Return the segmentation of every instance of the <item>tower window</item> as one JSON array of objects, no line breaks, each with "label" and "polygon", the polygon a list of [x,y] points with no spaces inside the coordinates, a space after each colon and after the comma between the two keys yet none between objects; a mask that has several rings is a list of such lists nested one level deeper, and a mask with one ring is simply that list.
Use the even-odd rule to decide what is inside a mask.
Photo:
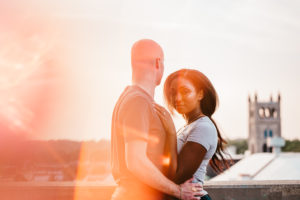
[{"label": "tower window", "polygon": [[277,118],[277,110],[275,108],[271,108],[270,111],[270,117],[275,118]]},{"label": "tower window", "polygon": [[270,110],[271,109],[267,108],[263,111],[265,111],[265,117],[268,118],[270,117]]},{"label": "tower window", "polygon": [[265,130],[264,133],[264,138],[267,138],[268,136],[267,130]]},{"label": "tower window", "polygon": [[273,133],[272,130],[269,130],[269,137],[273,137]]},{"label": "tower window", "polygon": [[265,117],[265,112],[263,107],[258,110],[259,114],[260,117],[263,118]]}]

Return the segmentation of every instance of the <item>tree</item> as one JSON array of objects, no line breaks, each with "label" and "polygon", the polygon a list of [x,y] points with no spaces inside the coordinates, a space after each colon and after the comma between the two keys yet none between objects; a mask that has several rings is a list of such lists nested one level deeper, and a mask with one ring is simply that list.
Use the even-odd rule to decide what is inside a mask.
[{"label": "tree", "polygon": [[282,149],[283,152],[300,152],[300,141],[297,139],[293,140],[286,140],[285,146]]},{"label": "tree", "polygon": [[248,148],[247,139],[237,139],[233,140],[229,140],[226,142],[228,142],[227,146],[235,146],[237,148],[237,152],[235,153],[240,154],[244,154],[244,153]]}]

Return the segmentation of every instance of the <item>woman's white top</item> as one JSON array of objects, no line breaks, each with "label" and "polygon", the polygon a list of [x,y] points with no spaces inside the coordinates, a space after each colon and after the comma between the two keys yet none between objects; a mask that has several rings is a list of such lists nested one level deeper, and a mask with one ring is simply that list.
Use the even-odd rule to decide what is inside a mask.
[{"label": "woman's white top", "polygon": [[212,121],[211,121],[209,117],[205,116],[204,116],[185,126],[180,129],[177,134],[177,149],[179,154],[181,150],[185,143],[189,141],[198,143],[202,145],[207,151],[200,165],[194,174],[194,182],[199,182],[204,183],[204,178],[206,173],[206,169],[210,159],[211,159],[215,152],[217,147],[218,137],[216,128]]}]

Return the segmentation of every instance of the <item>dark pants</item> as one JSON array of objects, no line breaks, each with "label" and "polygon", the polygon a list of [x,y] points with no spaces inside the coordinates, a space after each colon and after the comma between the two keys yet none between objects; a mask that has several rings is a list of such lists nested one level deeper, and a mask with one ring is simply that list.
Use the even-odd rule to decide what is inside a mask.
[{"label": "dark pants", "polygon": [[201,200],[212,200],[208,194],[207,194],[203,196],[202,195]]},{"label": "dark pants", "polygon": [[[166,200],[179,200],[177,198],[166,195],[163,199]],[[212,200],[210,196],[207,194],[203,196],[202,195],[201,200]]]}]

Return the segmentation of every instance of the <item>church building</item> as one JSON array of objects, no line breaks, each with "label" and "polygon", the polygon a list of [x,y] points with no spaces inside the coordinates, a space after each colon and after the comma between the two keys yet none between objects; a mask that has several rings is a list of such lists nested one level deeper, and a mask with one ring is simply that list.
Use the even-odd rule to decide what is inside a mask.
[{"label": "church building", "polygon": [[248,144],[248,148],[251,154],[262,152],[272,152],[272,147],[270,144],[271,139],[274,137],[281,137],[281,119],[280,114],[281,116],[280,109],[280,94],[278,94],[277,101],[273,101],[272,96],[271,96],[269,101],[265,102],[263,101],[259,101],[256,93],[254,99],[249,96],[248,100],[249,106],[249,127]]}]

